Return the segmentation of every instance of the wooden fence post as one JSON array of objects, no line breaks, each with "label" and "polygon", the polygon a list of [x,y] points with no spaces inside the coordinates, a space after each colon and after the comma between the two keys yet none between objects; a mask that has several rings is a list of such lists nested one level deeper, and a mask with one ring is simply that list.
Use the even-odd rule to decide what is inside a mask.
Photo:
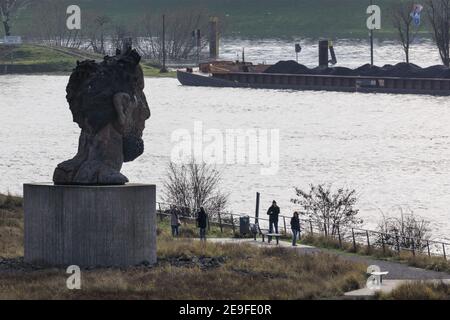
[{"label": "wooden fence post", "polygon": [[354,228],[352,228],[352,234],[353,244],[353,248],[355,252],[357,251],[356,248],[356,243],[354,231]]},{"label": "wooden fence post", "polygon": [[371,248],[370,247],[369,233],[367,229],[366,231],[366,235],[367,241],[368,250],[369,252]]},{"label": "wooden fence post", "polygon": [[429,247],[429,242],[427,239],[427,246],[428,256],[431,257],[430,246]]},{"label": "wooden fence post", "polygon": [[286,236],[287,234],[286,219],[286,218],[287,217],[283,216],[284,226],[284,232]]},{"label": "wooden fence post", "polygon": [[218,216],[220,229],[221,233],[223,233],[222,219],[221,218],[220,212],[218,212]]},{"label": "wooden fence post", "polygon": [[234,218],[233,214],[231,214],[231,218],[233,231],[233,235],[236,233],[235,228]]},{"label": "wooden fence post", "polygon": [[313,235],[313,229],[312,222],[313,221],[309,220],[310,230],[311,235]]},{"label": "wooden fence post", "polygon": [[411,239],[414,241],[411,242],[412,246],[412,251],[414,257],[415,255],[415,246],[414,239]]},{"label": "wooden fence post", "polygon": [[386,252],[385,247],[384,233],[381,233],[381,237],[382,245],[383,252],[385,255],[385,250]]},{"label": "wooden fence post", "polygon": [[446,244],[442,243],[443,251],[444,258],[446,261],[446,256],[445,245]]},{"label": "wooden fence post", "polygon": [[342,241],[340,232],[340,228],[338,224],[337,228],[338,236],[339,244],[339,246],[342,250]]}]

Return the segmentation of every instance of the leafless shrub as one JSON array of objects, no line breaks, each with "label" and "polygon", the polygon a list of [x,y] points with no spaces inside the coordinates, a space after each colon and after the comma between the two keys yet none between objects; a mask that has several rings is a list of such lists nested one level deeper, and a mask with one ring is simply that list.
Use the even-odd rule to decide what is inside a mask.
[{"label": "leafless shrub", "polygon": [[292,203],[300,205],[303,211],[300,211],[301,215],[305,216],[318,226],[318,228],[324,231],[325,235],[336,235],[340,227],[344,228],[348,226],[362,224],[363,221],[357,217],[359,210],[354,208],[357,201],[356,191],[342,188],[333,191],[330,185],[311,185],[307,192],[295,187],[297,198],[291,200]]},{"label": "leafless shrub", "polygon": [[[207,44],[207,40],[206,33],[208,20],[207,15],[200,11],[189,10],[187,11],[180,11],[172,12],[165,16],[165,43],[167,59],[176,60],[192,58],[197,55],[197,43],[195,38],[192,33],[195,30],[201,29],[201,39],[198,48],[201,51]],[[161,63],[163,56],[163,27],[162,16],[149,15],[147,14],[140,19],[140,26],[137,32],[140,36],[136,39],[136,43],[139,50],[144,57]]]},{"label": "leafless shrub", "polygon": [[225,209],[228,201],[228,194],[221,192],[220,188],[221,178],[221,174],[212,166],[204,163],[198,164],[192,159],[189,164],[177,165],[170,162],[164,183],[163,200],[168,203],[175,205],[181,208],[187,208],[183,215],[194,216],[197,211],[200,207],[204,207],[210,217],[215,215]]},{"label": "leafless shrub", "polygon": [[67,4],[59,0],[43,0],[39,2],[39,7],[32,11],[31,22],[33,26],[30,36],[48,45],[72,48],[80,48],[83,43],[83,37],[82,30],[69,30],[66,24],[67,14],[66,16]]},{"label": "leafless shrub", "polygon": [[12,21],[15,16],[23,9],[33,1],[31,0],[0,0],[0,18],[2,22],[5,35],[7,36],[11,36],[12,25]]},{"label": "leafless shrub", "polygon": [[450,0],[427,0],[427,11],[428,19],[432,29],[433,33],[433,38],[439,50],[440,56],[442,61],[445,66],[449,66],[450,64]]},{"label": "leafless shrub", "polygon": [[413,19],[411,12],[413,8],[415,3],[412,1],[399,1],[392,4],[391,11],[391,15],[392,23],[397,32],[398,39],[405,53],[406,63],[409,63],[409,53],[412,41],[418,32],[419,28],[414,26]]},{"label": "leafless shrub", "polygon": [[[383,216],[382,220],[378,223],[378,231],[382,233],[384,238],[384,243],[392,247],[397,247],[420,251],[424,250],[427,246],[427,242],[431,237],[429,224],[431,223],[427,220],[417,216],[412,212],[404,213],[402,209],[401,210],[400,217],[387,217]],[[377,241],[381,244],[381,238]]]}]

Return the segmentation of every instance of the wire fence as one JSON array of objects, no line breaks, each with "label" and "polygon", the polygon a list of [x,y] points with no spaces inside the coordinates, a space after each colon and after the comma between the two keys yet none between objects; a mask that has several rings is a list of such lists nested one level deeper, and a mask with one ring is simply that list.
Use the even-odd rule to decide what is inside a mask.
[{"label": "wire fence", "polygon": [[[389,252],[399,254],[402,252],[409,252],[413,255],[426,255],[430,257],[435,256],[442,257],[447,260],[447,253],[450,248],[450,244],[445,242],[419,238],[406,237],[399,234],[385,233],[378,231],[356,227],[334,225],[328,226],[319,222],[308,219],[300,219],[301,234],[306,235],[326,237],[328,239],[335,240],[337,244],[340,248],[348,248],[349,246],[356,252],[362,245],[368,250],[378,249],[385,253]],[[247,216],[223,212],[216,212],[208,215],[208,229],[213,225],[219,227],[221,232],[226,228],[232,229],[234,235],[240,228],[240,217],[248,217],[253,224],[259,223],[261,230],[268,230],[268,227],[264,227],[261,222],[266,222],[269,226],[269,218]],[[195,221],[195,215],[189,208],[158,202],[157,205],[157,213],[161,218],[170,216],[170,210],[172,206],[177,208],[181,214],[179,219]],[[277,231],[285,236],[291,236],[292,232],[290,226],[290,217],[279,215]]]}]

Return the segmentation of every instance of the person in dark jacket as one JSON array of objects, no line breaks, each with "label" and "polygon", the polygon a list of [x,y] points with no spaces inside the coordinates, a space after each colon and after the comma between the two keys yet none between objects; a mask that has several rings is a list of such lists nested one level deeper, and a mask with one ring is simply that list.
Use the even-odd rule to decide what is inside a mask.
[{"label": "person in dark jacket", "polygon": [[292,246],[297,246],[297,239],[300,239],[300,223],[299,216],[298,212],[294,212],[293,216],[290,223],[293,236],[292,242]]},{"label": "person in dark jacket", "polygon": [[[268,209],[267,213],[269,216],[269,233],[274,233],[278,234],[278,223],[280,211],[280,209],[277,205],[276,201],[275,200],[272,202],[272,206]],[[271,237],[269,235],[268,239],[269,243],[271,241]]]},{"label": "person in dark jacket", "polygon": [[200,240],[202,240],[206,241],[206,234],[207,222],[208,218],[206,212],[203,207],[201,207],[198,213],[197,222],[200,232]]}]

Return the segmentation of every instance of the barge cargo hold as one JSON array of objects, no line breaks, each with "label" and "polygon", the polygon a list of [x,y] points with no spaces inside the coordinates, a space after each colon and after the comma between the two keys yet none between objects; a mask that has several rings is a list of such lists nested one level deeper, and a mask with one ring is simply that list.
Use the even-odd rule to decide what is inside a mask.
[{"label": "barge cargo hold", "polygon": [[419,94],[445,96],[450,96],[450,79],[430,78],[411,78],[389,77],[361,76],[312,75],[308,74],[284,74],[262,73],[236,72],[214,73],[210,75],[203,75],[181,71],[177,71],[177,77],[182,85],[191,86],[199,86],[222,87],[276,89],[327,91],[352,92],[376,93],[411,94]]}]

